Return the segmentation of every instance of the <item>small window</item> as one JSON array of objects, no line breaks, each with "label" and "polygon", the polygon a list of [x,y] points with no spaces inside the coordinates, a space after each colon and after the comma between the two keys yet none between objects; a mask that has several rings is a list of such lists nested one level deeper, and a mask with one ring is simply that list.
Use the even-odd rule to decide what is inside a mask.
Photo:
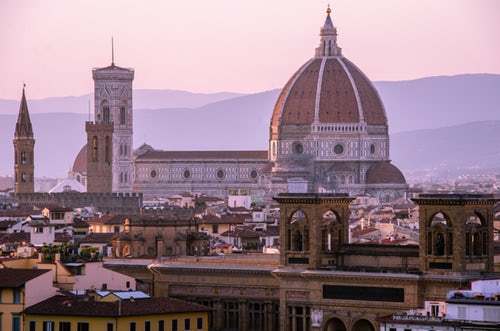
[{"label": "small window", "polygon": [[164,320],[159,320],[158,323],[158,331],[163,331],[165,330],[164,325]]},{"label": "small window", "polygon": [[[12,331],[21,331],[21,316],[16,314],[17,315],[12,315]],[[51,329],[50,331],[52,331]]]},{"label": "small window", "polygon": [[158,175],[157,174],[156,170],[152,170],[150,173],[150,177],[153,178],[154,178]]},{"label": "small window", "polygon": [[172,331],[178,331],[178,322],[175,318],[173,321],[172,319]]},{"label": "small window", "polygon": [[296,142],[295,144],[294,142],[293,148],[293,152],[296,154],[302,154],[304,151],[303,145],[300,143]]},{"label": "small window", "polygon": [[107,323],[107,331],[113,331],[114,327],[114,324],[112,323]]},{"label": "small window", "polygon": [[126,281],[126,288],[129,289],[130,287],[130,281]]},{"label": "small window", "polygon": [[67,322],[59,322],[59,331],[71,331],[71,323],[66,321]]},{"label": "small window", "polygon": [[136,331],[136,323],[134,322],[130,322],[129,331]]},{"label": "small window", "polygon": [[144,330],[145,331],[151,331],[151,322],[149,321],[145,321]]},{"label": "small window", "polygon": [[30,321],[29,324],[29,331],[36,331],[36,321]]},{"label": "small window", "polygon": [[17,288],[13,290],[13,303],[16,304],[20,304],[21,302],[21,290]]},{"label": "small window", "polygon": [[[43,331],[54,331],[54,322],[52,321],[43,321]],[[14,327],[13,326],[13,331],[14,331]]]},{"label": "small window", "polygon": [[439,305],[431,305],[431,314],[434,318],[435,317],[439,316]]},{"label": "small window", "polygon": [[197,318],[197,329],[203,329],[203,318]]},{"label": "small window", "polygon": [[184,329],[187,330],[191,330],[191,320],[188,318],[187,317],[184,321]]},{"label": "small window", "polygon": [[186,169],[183,174],[184,178],[188,179],[189,178],[191,177],[191,172],[187,169]]},{"label": "small window", "polygon": [[77,331],[89,331],[89,323],[85,322],[78,322],[77,325]]},{"label": "small window", "polygon": [[252,179],[256,179],[258,175],[257,171],[256,170],[252,170],[250,174],[250,176]]},{"label": "small window", "polygon": [[107,283],[103,283],[101,287],[102,290],[107,290]]},{"label": "small window", "polygon": [[98,140],[97,136],[93,136],[92,141],[92,160],[93,162],[97,162],[98,160]]},{"label": "small window", "polygon": [[374,144],[371,144],[370,148],[370,152],[371,154],[375,154],[376,149]]},{"label": "small window", "polygon": [[126,112],[125,107],[122,106],[120,109],[120,123],[121,125],[125,125],[126,123]]},{"label": "small window", "polygon": [[220,169],[217,172],[217,178],[219,179],[223,179],[225,177],[225,173],[224,170]]},{"label": "small window", "polygon": [[343,145],[339,144],[338,144],[336,145],[335,145],[334,149],[334,153],[340,155],[338,154],[343,154],[344,150],[344,149]]}]

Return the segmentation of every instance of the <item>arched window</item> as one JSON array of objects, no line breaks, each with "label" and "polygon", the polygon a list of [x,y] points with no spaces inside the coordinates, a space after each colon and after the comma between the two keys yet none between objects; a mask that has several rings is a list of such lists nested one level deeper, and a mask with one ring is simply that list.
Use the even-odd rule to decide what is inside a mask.
[{"label": "arched window", "polygon": [[323,252],[332,252],[337,250],[342,244],[342,228],[340,220],[336,213],[331,210],[327,210],[323,215],[321,227],[321,247]]},{"label": "arched window", "polygon": [[431,218],[430,223],[430,227],[427,236],[427,240],[428,254],[436,256],[449,256],[453,255],[453,238],[452,225],[448,217],[442,212],[438,212]]},{"label": "arched window", "polygon": [[92,141],[92,160],[93,162],[97,162],[98,160],[98,140],[97,136],[93,136]]},{"label": "arched window", "polygon": [[302,210],[297,210],[291,215],[290,220],[290,224],[288,232],[288,249],[292,251],[296,251],[300,252],[309,250],[308,229],[306,217]]},{"label": "arched window", "polygon": [[28,178],[29,179],[27,174],[23,172],[22,174],[21,172],[21,182],[28,182]]},{"label": "arched window", "polygon": [[15,152],[15,164],[18,164],[18,153],[16,149]]},{"label": "arched window", "polygon": [[125,143],[124,148],[123,155],[126,156],[128,156],[128,145],[126,144]]},{"label": "arched window", "polygon": [[123,177],[123,173],[121,171],[119,178],[120,183],[123,183],[124,179]]},{"label": "arched window", "polygon": [[103,122],[105,123],[109,123],[111,122],[111,118],[109,105],[107,101],[108,100],[104,100],[101,105],[102,115],[103,113]]},{"label": "arched window", "polygon": [[120,107],[120,123],[121,125],[125,125],[126,123],[126,110],[124,106]]},{"label": "arched window", "polygon": [[124,153],[123,152],[123,145],[120,144],[119,150],[119,154],[121,157]]},{"label": "arched window", "polygon": [[479,213],[475,213],[467,217],[466,224],[466,243],[465,241],[466,256],[476,256],[487,255],[488,245],[488,240],[486,223],[482,217]]},{"label": "arched window", "polygon": [[124,182],[127,183],[128,183],[128,173],[126,172],[124,172]]},{"label": "arched window", "polygon": [[27,164],[27,153],[24,151],[22,151],[21,154],[21,164]]},{"label": "arched window", "polygon": [[111,147],[110,138],[111,137],[107,136],[105,138],[105,161],[109,164],[111,161]]}]

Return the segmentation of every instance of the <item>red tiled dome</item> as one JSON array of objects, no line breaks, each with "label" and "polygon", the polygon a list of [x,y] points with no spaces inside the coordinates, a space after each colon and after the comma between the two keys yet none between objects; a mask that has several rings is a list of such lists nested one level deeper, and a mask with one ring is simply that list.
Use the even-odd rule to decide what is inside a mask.
[{"label": "red tiled dome", "polygon": [[277,100],[273,113],[271,123],[272,132],[277,133],[278,128],[283,125],[310,125],[314,123],[316,118],[318,124],[331,123],[359,123],[363,122],[369,125],[388,125],[383,104],[375,88],[368,78],[351,62],[343,56],[334,57],[327,57],[313,58],[300,68],[286,84]]},{"label": "red tiled dome", "polygon": [[86,173],[87,167],[87,148],[85,144],[81,149],[77,155],[73,164],[72,171],[72,172],[77,173],[83,174]]},{"label": "red tiled dome", "polygon": [[[304,133],[317,130],[322,131],[326,129],[356,131],[364,131],[367,126],[379,126],[387,128],[387,120],[383,104],[374,86],[358,67],[342,55],[342,51],[337,42],[337,30],[331,18],[331,9],[328,7],[326,20],[320,31],[320,43],[315,52],[315,56],[301,67],[291,78],[284,87],[276,102],[271,121],[271,139],[278,139],[283,126],[290,126],[293,133]],[[314,126],[310,129],[306,127]]]},{"label": "red tiled dome", "polygon": [[378,162],[369,168],[366,174],[366,184],[407,184],[404,176],[400,170],[389,162]]}]

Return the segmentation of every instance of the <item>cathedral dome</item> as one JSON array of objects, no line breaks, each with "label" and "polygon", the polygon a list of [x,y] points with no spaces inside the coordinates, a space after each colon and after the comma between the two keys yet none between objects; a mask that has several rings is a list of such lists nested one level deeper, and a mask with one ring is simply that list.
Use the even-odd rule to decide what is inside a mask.
[{"label": "cathedral dome", "polygon": [[404,176],[400,170],[389,162],[378,162],[369,168],[366,174],[366,184],[407,184]]},{"label": "cathedral dome", "polygon": [[76,157],[73,164],[72,171],[74,173],[86,174],[87,170],[87,150],[86,145],[84,145],[79,152]]},{"label": "cathedral dome", "polygon": [[316,50],[316,56],[308,61],[291,77],[282,90],[275,105],[271,122],[271,133],[276,139],[283,126],[305,126],[331,124],[349,125],[355,131],[360,130],[356,124],[372,126],[387,126],[387,120],[384,107],[376,89],[371,82],[359,68],[341,54],[341,49],[337,45],[337,32],[330,17],[330,10],[325,23],[321,30],[321,44]]}]

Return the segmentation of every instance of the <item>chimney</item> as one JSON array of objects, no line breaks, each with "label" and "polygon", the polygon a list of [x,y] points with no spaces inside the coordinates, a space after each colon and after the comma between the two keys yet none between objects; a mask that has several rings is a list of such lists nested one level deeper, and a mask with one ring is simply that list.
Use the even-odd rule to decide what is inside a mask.
[{"label": "chimney", "polygon": [[118,316],[121,316],[122,312],[122,300],[120,299],[118,299]]}]

